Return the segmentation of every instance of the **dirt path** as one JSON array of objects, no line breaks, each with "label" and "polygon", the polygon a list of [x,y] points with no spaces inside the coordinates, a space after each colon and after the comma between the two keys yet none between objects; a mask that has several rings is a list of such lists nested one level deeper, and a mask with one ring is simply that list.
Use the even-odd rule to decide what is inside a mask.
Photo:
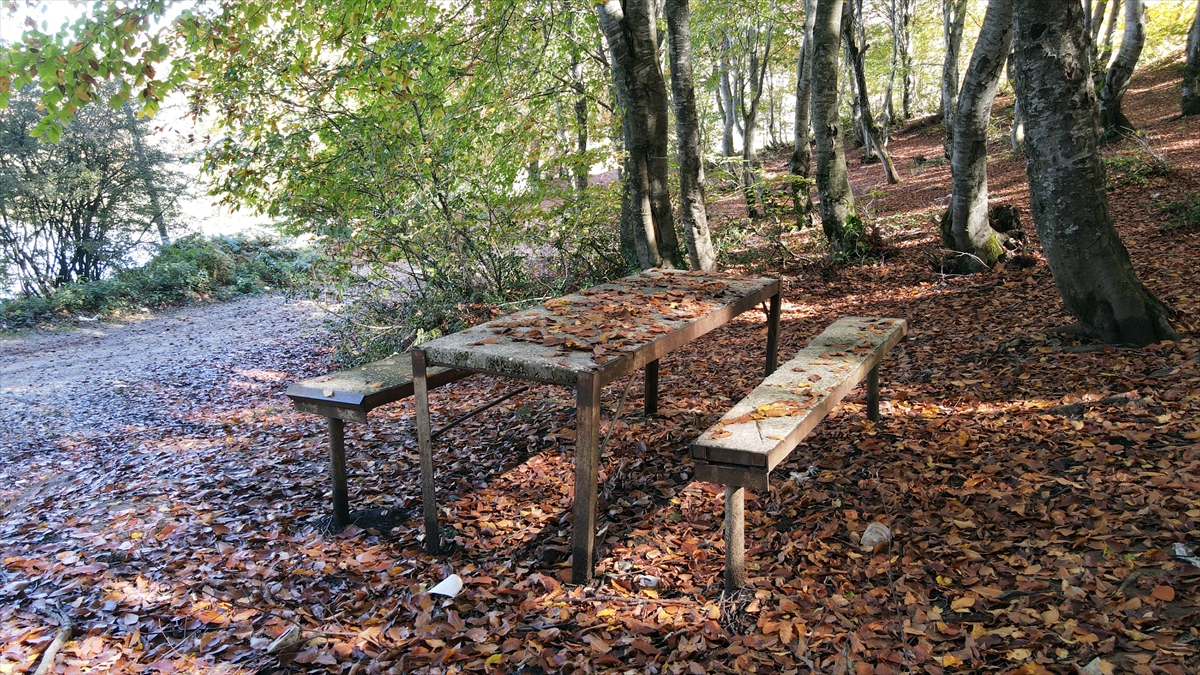
[{"label": "dirt path", "polygon": [[322,311],[313,303],[268,294],[227,303],[195,305],[163,315],[125,322],[96,324],[65,333],[41,333],[0,341],[0,422],[8,431],[0,447],[37,446],[50,438],[80,434],[86,436],[113,432],[113,423],[145,425],[163,421],[165,416],[177,411],[162,410],[160,405],[173,398],[163,390],[201,390],[206,381],[219,386],[232,372],[269,371],[281,352],[319,351],[323,344]]}]

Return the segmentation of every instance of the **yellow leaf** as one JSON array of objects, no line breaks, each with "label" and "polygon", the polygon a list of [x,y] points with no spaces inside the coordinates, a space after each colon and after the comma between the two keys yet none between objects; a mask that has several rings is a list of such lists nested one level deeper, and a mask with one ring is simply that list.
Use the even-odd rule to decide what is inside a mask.
[{"label": "yellow leaf", "polygon": [[130,534],[131,539],[139,539],[142,537],[144,533],[140,531],[135,531]]},{"label": "yellow leaf", "polygon": [[962,665],[963,661],[960,658],[953,654],[944,654],[939,661],[943,667],[950,667]]},{"label": "yellow leaf", "polygon": [[1032,655],[1031,649],[1019,648],[1018,649],[1014,649],[1007,652],[1006,656],[1009,660],[1016,661],[1027,661]]},{"label": "yellow leaf", "polygon": [[499,666],[503,661],[503,654],[496,653],[488,657],[484,663],[488,666]]},{"label": "yellow leaf", "polygon": [[968,609],[974,606],[976,599],[974,595],[969,594],[953,601],[950,608],[956,612]]}]

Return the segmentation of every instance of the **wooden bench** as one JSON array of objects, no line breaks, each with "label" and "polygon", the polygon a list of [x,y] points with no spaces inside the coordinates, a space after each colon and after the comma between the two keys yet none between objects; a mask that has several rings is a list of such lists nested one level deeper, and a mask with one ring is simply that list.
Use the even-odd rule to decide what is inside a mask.
[{"label": "wooden bench", "polygon": [[[414,392],[411,355],[407,352],[354,368],[291,384],[286,393],[297,411],[322,415],[328,419],[331,470],[333,487],[333,525],[340,529],[350,522],[349,516],[344,443],[344,421],[367,422],[367,412],[377,407],[412,396]],[[473,374],[469,371],[446,368],[431,368],[428,372],[428,387],[432,389]]]},{"label": "wooden bench", "polygon": [[788,362],[782,365],[691,445],[697,479],[725,485],[726,588],[732,590],[745,585],[744,537],[744,489],[767,490],[769,474],[860,381],[867,379],[867,417],[876,422],[879,418],[878,366],[884,355],[907,336],[908,325],[904,319],[849,317],[837,320]]}]

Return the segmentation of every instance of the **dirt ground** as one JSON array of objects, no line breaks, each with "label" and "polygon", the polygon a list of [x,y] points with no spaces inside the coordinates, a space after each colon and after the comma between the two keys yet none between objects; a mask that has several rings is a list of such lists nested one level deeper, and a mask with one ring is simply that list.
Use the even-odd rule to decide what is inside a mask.
[{"label": "dirt ground", "polygon": [[286,299],[278,295],[261,295],[227,303],[198,304],[175,311],[109,323],[81,323],[75,331],[38,332],[0,340],[0,423],[8,430],[0,446],[36,446],[63,436],[79,438],[111,433],[114,421],[137,427],[168,423],[178,411],[160,407],[163,389],[199,389],[205,381],[227,380],[238,372],[259,367],[259,356],[310,345],[319,353],[323,348],[322,310],[310,301]]}]

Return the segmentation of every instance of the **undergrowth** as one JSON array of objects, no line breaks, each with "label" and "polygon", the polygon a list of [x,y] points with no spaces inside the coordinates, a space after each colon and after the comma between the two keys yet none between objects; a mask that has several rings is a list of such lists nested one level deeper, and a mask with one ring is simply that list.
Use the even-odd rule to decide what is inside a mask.
[{"label": "undergrowth", "polygon": [[266,290],[296,286],[313,266],[315,254],[308,250],[289,247],[269,236],[222,236],[209,238],[193,235],[182,238],[163,248],[144,266],[122,270],[113,276],[102,280],[61,286],[48,297],[29,296],[0,300],[0,330],[24,329],[55,324],[82,315],[109,317],[151,308],[163,308],[200,300],[225,300]]}]

